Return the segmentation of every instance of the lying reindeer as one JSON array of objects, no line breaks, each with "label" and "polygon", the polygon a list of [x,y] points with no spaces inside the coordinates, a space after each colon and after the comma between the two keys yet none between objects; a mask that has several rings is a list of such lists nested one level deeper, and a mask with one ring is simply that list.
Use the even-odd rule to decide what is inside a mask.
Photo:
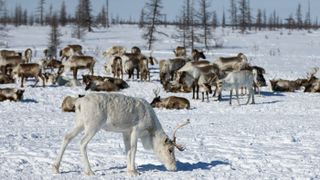
[{"label": "lying reindeer", "polygon": [[78,95],[78,97],[73,97],[69,96],[65,97],[61,105],[61,108],[63,112],[75,112],[75,103],[78,98],[84,97],[84,95]]},{"label": "lying reindeer", "polygon": [[187,99],[182,97],[172,96],[165,98],[160,98],[159,93],[160,89],[156,90],[153,90],[155,95],[155,97],[150,104],[152,107],[157,108],[174,109],[190,109],[190,103]]},{"label": "lying reindeer", "polygon": [[0,89],[0,102],[3,101],[7,100],[14,101],[20,101],[24,98],[23,97],[24,90],[22,90],[14,88],[2,88],[4,89]]},{"label": "lying reindeer", "polygon": [[117,85],[120,89],[124,89],[129,87],[130,86],[126,83],[127,82],[123,80],[118,78],[106,77],[100,76],[86,75],[82,75],[83,79],[83,83],[87,86],[91,81],[103,81],[107,80]]}]

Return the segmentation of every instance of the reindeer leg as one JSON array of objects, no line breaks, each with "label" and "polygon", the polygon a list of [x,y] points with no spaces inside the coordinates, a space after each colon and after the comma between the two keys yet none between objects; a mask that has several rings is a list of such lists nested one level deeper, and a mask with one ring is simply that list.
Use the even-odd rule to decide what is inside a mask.
[{"label": "reindeer leg", "polygon": [[192,88],[193,90],[193,94],[192,99],[195,99],[195,86],[193,84]]},{"label": "reindeer leg", "polygon": [[[236,89],[236,96],[238,104],[239,105],[240,105],[239,96],[239,89]],[[242,87],[242,89],[243,89],[243,88]]]},{"label": "reindeer leg", "polygon": [[54,173],[59,173],[59,169],[62,158],[66,148],[70,141],[75,137],[83,130],[83,126],[81,125],[76,125],[73,130],[68,133],[64,136],[64,139],[62,145],[60,149],[57,157],[52,166],[53,166],[53,169]]},{"label": "reindeer leg", "polygon": [[199,85],[196,85],[196,97],[197,95],[196,99],[199,99]]},{"label": "reindeer leg", "polygon": [[229,105],[232,105],[232,92],[233,90],[231,88],[230,92]]},{"label": "reindeer leg", "polygon": [[24,76],[22,74],[21,79],[21,88],[23,88],[24,87],[23,83],[24,79]]},{"label": "reindeer leg", "polygon": [[85,133],[81,140],[80,145],[80,151],[82,156],[82,160],[84,164],[84,171],[85,175],[94,175],[94,173],[91,169],[87,154],[87,145],[89,142],[93,137],[99,129],[95,127],[90,128],[86,129]]},{"label": "reindeer leg", "polygon": [[73,70],[73,74],[74,80],[77,80],[77,74],[78,68],[75,67]]},{"label": "reindeer leg", "polygon": [[201,92],[202,96],[202,102],[204,102],[204,92]]},{"label": "reindeer leg", "polygon": [[133,129],[130,135],[130,148],[127,155],[128,160],[127,164],[128,172],[129,175],[134,176],[139,175],[138,171],[136,170],[135,163],[135,159],[137,147],[138,133],[136,129],[137,128],[133,128]]},{"label": "reindeer leg", "polygon": [[209,102],[209,94],[206,90],[207,102]]}]

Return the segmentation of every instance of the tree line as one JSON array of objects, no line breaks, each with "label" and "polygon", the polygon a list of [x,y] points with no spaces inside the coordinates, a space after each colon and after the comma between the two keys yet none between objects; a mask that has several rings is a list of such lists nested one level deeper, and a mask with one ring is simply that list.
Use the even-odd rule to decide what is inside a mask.
[{"label": "tree line", "polygon": [[[214,4],[209,0],[184,0],[183,4],[179,13],[175,20],[168,20],[166,14],[162,14],[162,0],[151,0],[146,3],[140,13],[140,17],[138,20],[130,19],[122,19],[118,16],[114,17],[109,17],[109,0],[107,0],[97,15],[93,17],[91,4],[91,0],[78,0],[78,4],[74,12],[67,12],[66,3],[63,1],[58,11],[54,11],[52,5],[48,6],[46,0],[38,0],[38,4],[35,13],[30,13],[18,3],[11,13],[7,8],[5,0],[0,0],[0,26],[12,25],[16,26],[27,25],[39,25],[44,26],[51,25],[53,33],[58,33],[57,26],[73,25],[73,36],[80,39],[86,32],[90,32],[97,27],[107,28],[114,24],[135,24],[144,29],[143,37],[147,39],[149,49],[152,49],[152,44],[156,39],[156,34],[167,35],[157,29],[158,26],[175,25],[177,28],[177,33],[173,36],[180,41],[183,46],[193,48],[196,42],[202,42],[207,49],[212,45],[209,40],[214,38],[214,32],[217,27],[230,27],[234,30],[238,30],[243,33],[253,30],[259,31],[264,30],[273,30],[282,28],[293,29],[315,29],[319,28],[318,18],[312,18],[310,10],[311,5],[309,0],[307,11],[304,16],[301,4],[297,4],[296,12],[292,13],[287,18],[281,18],[275,10],[268,14],[265,9],[258,9],[253,13],[250,4],[250,0],[230,0],[228,9],[224,10],[220,17],[214,9],[213,11]],[[58,37],[59,34],[53,34],[52,37]]]}]

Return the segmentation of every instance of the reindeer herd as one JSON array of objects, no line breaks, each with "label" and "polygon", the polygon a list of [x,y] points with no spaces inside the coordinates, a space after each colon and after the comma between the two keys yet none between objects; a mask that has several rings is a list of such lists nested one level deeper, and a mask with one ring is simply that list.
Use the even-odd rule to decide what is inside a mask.
[{"label": "reindeer herd", "polygon": [[[0,84],[16,83],[20,78],[20,87],[23,88],[25,79],[33,77],[35,81],[34,88],[41,79],[43,88],[47,85],[72,86],[85,85],[85,90],[96,91],[118,91],[130,87],[123,76],[128,73],[128,80],[136,78],[140,81],[150,81],[150,67],[159,63],[159,80],[165,92],[182,92],[187,93],[192,92],[192,99],[199,99],[199,92],[201,92],[202,100],[209,102],[209,94],[213,94],[217,100],[221,100],[223,90],[230,90],[229,104],[232,105],[232,93],[235,92],[238,104],[240,105],[239,93],[243,94],[248,92],[248,98],[246,104],[255,102],[255,93],[260,92],[261,86],[268,86],[264,77],[266,72],[264,68],[250,64],[245,54],[241,53],[231,57],[220,57],[213,62],[206,60],[205,53],[195,49],[191,51],[191,56],[187,56],[187,50],[183,47],[177,47],[174,51],[175,56],[169,59],[159,61],[152,54],[146,55],[136,46],[131,48],[131,52],[127,52],[123,46],[113,46],[102,53],[108,60],[104,67],[107,74],[113,73],[113,77],[93,75],[96,64],[96,59],[83,53],[81,45],[72,44],[61,49],[59,54],[60,60],[56,58],[56,48],[44,49],[44,58],[37,62],[33,62],[31,48],[26,49],[23,53],[7,50],[0,50]],[[150,104],[143,99],[112,93],[92,93],[76,97],[66,96],[61,105],[62,112],[75,112],[76,120],[74,128],[65,135],[61,148],[53,165],[54,172],[58,173],[63,154],[69,142],[83,130],[85,135],[81,138],[80,148],[85,174],[89,175],[93,174],[87,157],[86,146],[95,134],[100,130],[122,132],[127,156],[127,168],[130,175],[138,175],[135,165],[135,158],[138,138],[142,142],[145,148],[153,150],[168,170],[176,171],[176,164],[174,151],[175,147],[182,152],[184,148],[176,142],[175,132],[189,122],[177,126],[172,140],[167,136],[160,123],[153,108],[180,109],[190,109],[190,102],[187,98],[175,96],[160,98],[160,88],[153,90],[155,97]],[[315,68],[303,79],[291,80],[270,80],[271,90],[276,91],[286,91],[293,92],[303,87],[305,92],[320,92],[320,81],[315,75],[320,68]],[[0,101],[22,101],[25,89],[8,88],[1,88],[0,93]],[[82,74],[82,84],[78,79],[78,70],[87,69],[90,74]],[[72,80],[63,74],[72,71]]]}]

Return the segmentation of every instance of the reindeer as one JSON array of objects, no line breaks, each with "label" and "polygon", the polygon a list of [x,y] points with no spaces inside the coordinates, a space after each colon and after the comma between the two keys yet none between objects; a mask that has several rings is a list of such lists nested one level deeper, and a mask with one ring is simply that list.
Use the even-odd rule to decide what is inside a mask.
[{"label": "reindeer", "polygon": [[3,101],[8,100],[17,102],[15,101],[20,101],[24,98],[23,97],[24,90],[22,90],[14,88],[1,88],[0,91],[0,102]]},{"label": "reindeer", "polygon": [[[247,58],[243,53],[239,53],[237,56],[233,57],[219,57],[218,59],[213,62],[218,65],[221,71],[232,71],[236,68],[234,67],[241,67],[242,64],[246,64],[248,61],[247,62]],[[239,64],[240,62],[240,66]],[[240,70],[239,68],[238,70]]]},{"label": "reindeer", "polygon": [[140,73],[141,73],[140,77],[142,81],[146,81],[146,80],[150,81],[150,73],[148,65],[148,59],[144,57],[141,59],[140,60],[139,65]]},{"label": "reindeer", "polygon": [[31,48],[27,48],[24,52],[24,59],[26,62],[27,63],[31,62],[32,56],[32,52]]},{"label": "reindeer", "polygon": [[129,87],[129,85],[123,80],[118,78],[106,77],[99,76],[87,75],[82,75],[83,79],[83,82],[87,87],[91,81],[102,81],[100,82],[107,80],[116,85],[121,89],[124,89]]},{"label": "reindeer", "polygon": [[184,84],[180,83],[176,81],[171,81],[169,82],[168,82],[164,84],[163,83],[163,87],[166,92],[171,92],[175,93],[179,92],[186,93],[192,92],[192,88]]},{"label": "reindeer", "polygon": [[160,89],[155,90],[155,88],[153,91],[155,95],[155,97],[150,104],[153,108],[157,108],[174,109],[190,109],[190,103],[186,98],[174,96],[170,96],[166,98],[160,98],[159,94],[160,90]]},{"label": "reindeer", "polygon": [[20,56],[21,58],[22,54],[12,50],[0,50],[0,58],[3,58],[11,56]]},{"label": "reindeer", "polygon": [[96,61],[93,57],[89,56],[78,56],[74,55],[70,57],[69,58],[67,61],[62,62],[62,66],[59,68],[58,72],[58,76],[60,76],[63,72],[71,70],[73,71],[73,77],[76,81],[77,79],[77,73],[78,69],[89,69],[89,70],[93,76],[94,72],[94,66],[96,62]]},{"label": "reindeer", "polygon": [[206,59],[206,57],[203,52],[204,51],[198,51],[197,49],[193,49],[192,52],[192,60],[194,61],[198,61],[201,59],[199,58]]},{"label": "reindeer", "polygon": [[136,55],[140,55],[141,53],[141,51],[139,47],[135,46],[131,48],[131,53]]},{"label": "reindeer", "polygon": [[186,48],[185,47],[177,46],[175,50],[173,51],[176,57],[186,57]]},{"label": "reindeer", "polygon": [[305,79],[297,79],[296,81],[298,85],[299,83],[299,85],[304,87],[304,92],[320,92],[320,90],[319,86],[320,82],[316,76],[315,78],[315,74],[318,72],[319,68],[312,68],[311,72],[309,73],[307,73],[307,78]]},{"label": "reindeer", "polygon": [[113,62],[111,66],[113,75],[113,77],[115,77],[123,79],[123,68],[122,61],[121,57],[117,56],[115,58],[114,56]]},{"label": "reindeer", "polygon": [[90,81],[90,82],[85,88],[86,91],[90,89],[92,91],[119,91],[120,89],[116,84],[112,82],[107,79],[103,81],[95,81],[97,80]]},{"label": "reindeer", "polygon": [[78,97],[76,97],[66,96],[63,101],[61,105],[61,108],[63,112],[75,112],[75,103],[78,98],[84,97],[84,95],[78,95]]},{"label": "reindeer", "polygon": [[124,65],[124,69],[126,73],[127,71],[128,75],[128,79],[134,78],[134,72],[136,69],[136,73],[137,79],[139,79],[140,69],[140,57],[129,53],[125,53],[125,57],[126,55],[128,59],[125,60]]},{"label": "reindeer", "polygon": [[22,63],[22,57],[20,56],[5,56],[1,58],[0,59],[0,68],[3,74],[10,74],[11,76],[11,72],[13,68]]},{"label": "reindeer", "polygon": [[64,59],[64,58],[69,59],[69,57],[74,56],[72,55],[76,55],[83,56],[82,50],[82,46],[80,45],[67,45],[67,46],[60,50],[59,55],[61,57],[61,61],[65,60]]},{"label": "reindeer", "polygon": [[226,75],[226,77],[219,81],[218,86],[219,84],[219,88],[218,93],[220,97],[219,100],[221,97],[221,93],[223,89],[227,89],[230,90],[230,98],[229,103],[231,106],[232,102],[232,92],[235,88],[238,105],[240,105],[239,96],[238,94],[239,88],[244,87],[248,89],[249,91],[248,99],[246,103],[247,105],[252,97],[252,102],[250,103],[254,104],[254,89],[253,91],[254,76],[252,72],[253,71],[246,70],[242,70],[240,71],[233,71]]},{"label": "reindeer", "polygon": [[39,77],[42,79],[43,83],[43,87],[45,87],[45,79],[43,75],[42,74],[42,69],[39,64],[35,63],[30,63],[28,64],[20,64],[14,68],[12,72],[15,77],[20,77],[21,79],[21,87],[23,87],[24,78],[33,77],[37,80],[33,86],[34,87],[35,87],[39,81]]},{"label": "reindeer", "polygon": [[86,175],[92,175],[94,174],[90,167],[89,161],[87,155],[87,145],[89,142],[100,129],[122,133],[125,146],[125,150],[127,155],[127,167],[129,175],[137,175],[139,174],[135,166],[135,159],[138,139],[140,139],[145,148],[153,149],[155,153],[161,160],[169,171],[176,171],[176,161],[174,151],[174,147],[181,151],[185,150],[182,146],[176,143],[176,137],[175,135],[178,129],[190,122],[188,121],[175,128],[173,140],[169,139],[169,138],[164,131],[152,107],[145,100],[120,94],[110,93],[111,94],[99,93],[93,93],[77,100],[75,104],[76,124],[72,130],[65,135],[63,142],[57,157],[53,164],[53,169],[55,173],[59,172],[60,163],[62,159],[65,149],[71,140],[83,130],[85,132],[80,144],[80,150],[84,166],[84,171]]},{"label": "reindeer", "polygon": [[103,56],[106,57],[116,56],[120,56],[121,57],[126,51],[126,49],[122,46],[113,46],[107,50],[104,52],[103,51]]},{"label": "reindeer", "polygon": [[14,79],[10,76],[6,74],[0,74],[0,84],[4,84],[15,83]]},{"label": "reindeer", "polygon": [[170,80],[173,80],[174,78],[175,72],[186,64],[186,59],[182,58],[173,58],[175,59],[164,60],[160,60],[159,65],[160,73],[160,80],[161,84],[165,84],[166,83]]}]

